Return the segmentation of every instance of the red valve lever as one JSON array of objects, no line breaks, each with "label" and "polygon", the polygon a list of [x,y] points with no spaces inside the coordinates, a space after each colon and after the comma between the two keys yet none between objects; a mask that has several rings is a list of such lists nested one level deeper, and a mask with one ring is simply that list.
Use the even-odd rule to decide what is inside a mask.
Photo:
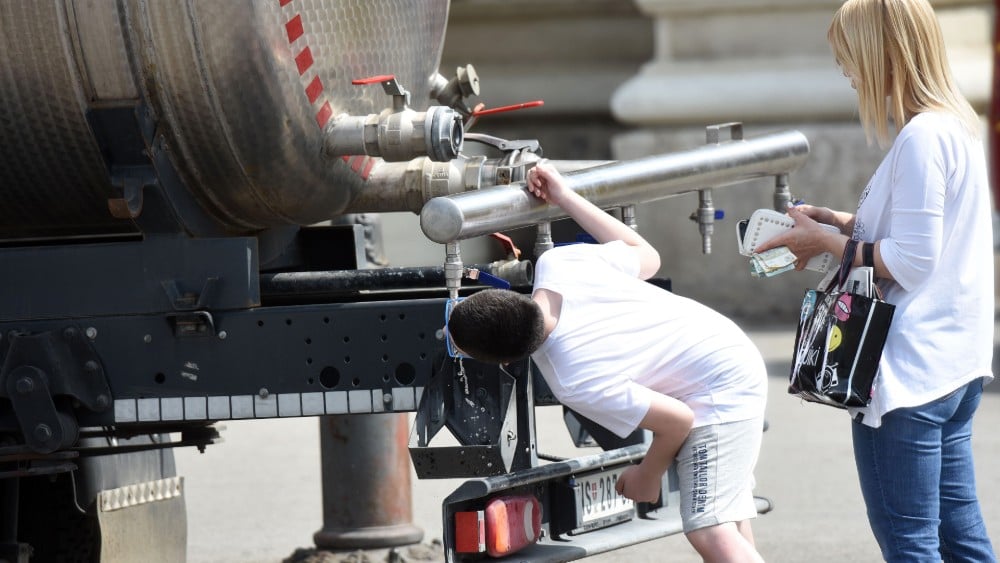
[{"label": "red valve lever", "polygon": [[496,232],[489,235],[500,242],[503,246],[508,255],[513,255],[515,259],[520,259],[521,251],[510,237],[502,233]]},{"label": "red valve lever", "polygon": [[387,75],[379,75],[366,78],[356,79],[352,80],[352,85],[363,85],[368,84],[379,83],[391,80],[395,78],[391,73]]},{"label": "red valve lever", "polygon": [[545,102],[542,100],[538,100],[494,108],[484,109],[478,109],[471,114],[476,117],[492,114],[534,107],[542,106]]}]

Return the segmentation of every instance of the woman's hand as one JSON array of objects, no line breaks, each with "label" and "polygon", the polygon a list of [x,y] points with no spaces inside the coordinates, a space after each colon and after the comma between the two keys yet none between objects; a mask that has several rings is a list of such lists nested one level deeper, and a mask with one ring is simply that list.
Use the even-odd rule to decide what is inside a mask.
[{"label": "woman's hand", "polygon": [[811,258],[824,252],[831,252],[838,256],[838,249],[843,248],[845,236],[825,231],[819,223],[834,224],[838,219],[837,213],[827,208],[822,208],[805,205],[788,208],[788,213],[795,221],[795,225],[791,230],[763,242],[754,249],[754,253],[760,253],[773,248],[784,246],[788,248],[797,258],[795,265],[797,270],[802,270]]},{"label": "woman's hand", "polygon": [[810,218],[819,223],[830,225],[836,227],[841,233],[849,237],[853,234],[855,215],[846,212],[836,211],[826,207],[816,207],[809,205],[799,205],[790,208],[789,215],[795,217],[792,215],[791,208],[801,212]]},{"label": "woman's hand", "polygon": [[837,226],[835,223],[836,215],[834,211],[825,207],[816,207],[811,205],[804,204],[790,207],[787,213],[794,218],[792,209],[810,218],[815,222]]}]

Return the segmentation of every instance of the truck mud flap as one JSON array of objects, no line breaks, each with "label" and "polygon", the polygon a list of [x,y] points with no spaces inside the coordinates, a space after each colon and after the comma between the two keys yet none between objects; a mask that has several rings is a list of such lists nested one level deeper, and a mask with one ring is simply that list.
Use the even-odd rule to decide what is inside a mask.
[{"label": "truck mud flap", "polygon": [[141,561],[145,563],[172,563],[186,560],[187,523],[182,477],[171,477],[100,491],[97,498],[97,513],[101,537],[101,563],[127,563]]}]

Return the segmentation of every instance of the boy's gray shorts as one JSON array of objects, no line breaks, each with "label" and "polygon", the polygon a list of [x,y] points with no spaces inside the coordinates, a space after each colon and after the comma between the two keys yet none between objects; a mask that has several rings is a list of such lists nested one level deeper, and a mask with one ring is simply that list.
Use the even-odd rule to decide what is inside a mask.
[{"label": "boy's gray shorts", "polygon": [[755,485],[753,471],[757,461],[763,433],[763,416],[749,420],[704,426],[692,429],[687,439],[682,446],[675,461],[679,480],[680,506],[684,533],[727,522],[736,522],[756,517],[757,513],[752,491]]}]

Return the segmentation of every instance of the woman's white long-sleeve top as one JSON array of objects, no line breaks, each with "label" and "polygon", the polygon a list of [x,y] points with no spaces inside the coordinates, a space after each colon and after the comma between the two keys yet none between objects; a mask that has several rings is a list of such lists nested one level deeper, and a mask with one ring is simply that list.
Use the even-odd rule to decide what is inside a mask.
[{"label": "woman's white long-sleeve top", "polygon": [[863,409],[852,409],[852,415],[863,413],[862,423],[879,428],[883,414],[897,408],[921,405],[942,396],[981,376],[992,380],[992,358],[994,343],[994,259],[990,189],[983,143],[969,133],[958,119],[948,113],[926,112],[916,115],[901,131],[860,197],[853,237],[866,242],[880,241],[881,257],[895,281],[881,281],[885,300],[897,306],[885,347],[871,405]]}]

